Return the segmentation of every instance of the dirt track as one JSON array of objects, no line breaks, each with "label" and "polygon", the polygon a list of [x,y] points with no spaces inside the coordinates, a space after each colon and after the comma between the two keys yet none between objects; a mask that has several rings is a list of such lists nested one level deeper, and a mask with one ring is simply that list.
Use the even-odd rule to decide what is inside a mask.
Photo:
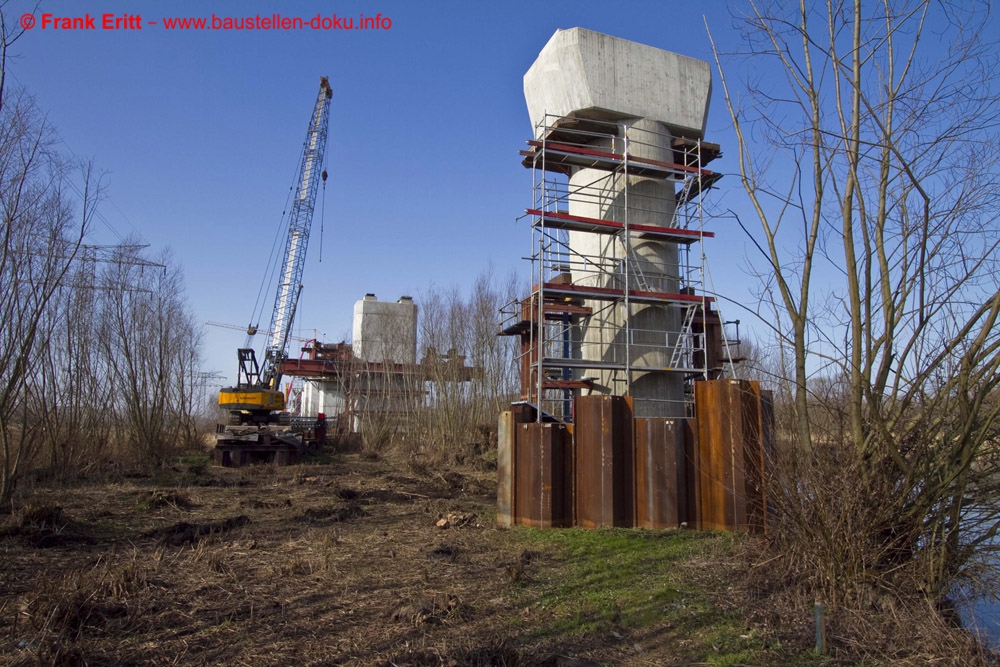
[{"label": "dirt track", "polygon": [[29,490],[0,533],[0,643],[2,664],[190,664],[579,665],[599,663],[684,664],[675,646],[637,656],[634,636],[540,637],[531,630],[546,618],[531,584],[537,574],[559,566],[556,551],[527,549],[522,532],[495,528],[495,477],[470,471],[439,474],[348,455],[331,464],[277,468],[260,466],[239,470],[178,466],[160,475]]}]

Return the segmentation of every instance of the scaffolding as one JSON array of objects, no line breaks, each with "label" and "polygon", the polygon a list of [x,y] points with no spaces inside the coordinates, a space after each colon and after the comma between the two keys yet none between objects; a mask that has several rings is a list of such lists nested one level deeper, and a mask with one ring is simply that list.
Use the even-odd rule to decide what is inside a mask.
[{"label": "scaffolding", "polygon": [[[702,196],[722,176],[704,168],[720,154],[718,145],[636,126],[633,122],[545,115],[522,154],[524,166],[532,170],[532,204],[525,212],[532,226],[531,295],[504,307],[501,334],[520,336],[521,399],[538,408],[536,417],[572,421],[572,397],[581,392],[633,396],[638,382],[648,387],[659,382],[668,389],[653,399],[647,390],[636,416],[690,416],[694,380],[722,377],[728,360],[722,322],[705,287],[705,260],[699,244],[715,234],[705,230]],[[665,155],[671,160],[652,159]]]}]

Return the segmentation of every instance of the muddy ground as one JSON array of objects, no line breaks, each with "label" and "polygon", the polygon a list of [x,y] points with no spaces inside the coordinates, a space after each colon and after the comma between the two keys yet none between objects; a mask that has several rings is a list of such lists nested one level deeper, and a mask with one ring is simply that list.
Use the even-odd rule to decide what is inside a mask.
[{"label": "muddy ground", "polygon": [[557,575],[563,556],[554,548],[529,544],[522,529],[505,530],[495,527],[495,474],[470,470],[442,472],[350,454],[337,456],[330,464],[234,469],[177,464],[161,472],[61,485],[37,484],[23,491],[14,512],[0,526],[0,664],[122,665],[228,664],[233,665],[491,665],[690,664],[698,661],[668,624],[631,631],[625,629],[563,636],[538,631],[549,620],[538,602],[538,581]]}]

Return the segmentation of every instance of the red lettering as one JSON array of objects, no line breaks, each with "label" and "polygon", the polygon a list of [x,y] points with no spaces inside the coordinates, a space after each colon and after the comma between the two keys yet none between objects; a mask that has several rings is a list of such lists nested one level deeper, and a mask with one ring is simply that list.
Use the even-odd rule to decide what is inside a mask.
[{"label": "red lettering", "polygon": [[126,14],[119,17],[112,14],[102,14],[102,28],[106,30],[127,30],[142,29],[141,15],[136,15]]},{"label": "red lettering", "polygon": [[[326,16],[319,14],[308,19],[285,16],[278,12],[265,16],[257,15],[234,17],[220,16],[213,13],[208,18],[163,18],[162,23],[167,30],[301,30],[305,28],[316,30],[386,30],[392,27],[392,18],[379,14],[366,17],[363,13],[351,18],[335,14]],[[88,15],[71,19],[43,13],[42,18],[42,28],[65,29],[94,29],[94,19]],[[125,30],[142,29],[142,19],[140,14],[102,14],[102,28],[110,30]],[[147,25],[157,25],[160,21],[147,21]]]}]

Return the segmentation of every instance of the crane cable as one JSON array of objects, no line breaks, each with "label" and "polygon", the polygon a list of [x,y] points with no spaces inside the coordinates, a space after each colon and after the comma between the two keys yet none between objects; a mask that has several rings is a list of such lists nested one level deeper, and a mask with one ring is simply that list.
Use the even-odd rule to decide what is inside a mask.
[{"label": "crane cable", "polygon": [[326,184],[328,176],[329,175],[325,167],[321,173],[322,185],[321,210],[321,229],[320,238],[319,259],[319,263],[322,263],[323,247],[323,240],[325,225],[325,200]]},{"label": "crane cable", "polygon": [[[266,295],[271,292],[276,280],[280,262],[279,255],[287,228],[286,220],[290,210],[297,180],[298,165],[292,173],[292,183],[289,187],[269,255],[266,263],[248,327],[248,335],[244,347],[252,347],[253,335],[249,332],[259,330],[260,320],[263,316],[266,305]],[[306,145],[303,141],[303,150]]]}]

